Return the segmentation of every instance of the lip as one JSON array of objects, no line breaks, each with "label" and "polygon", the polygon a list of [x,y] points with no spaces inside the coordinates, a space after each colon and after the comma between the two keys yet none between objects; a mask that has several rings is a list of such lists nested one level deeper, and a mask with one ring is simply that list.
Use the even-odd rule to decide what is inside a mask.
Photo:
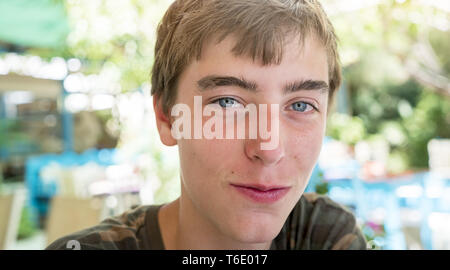
[{"label": "lip", "polygon": [[259,203],[273,203],[279,200],[286,195],[290,188],[285,186],[275,186],[253,185],[230,184],[236,191],[243,195],[247,198]]}]

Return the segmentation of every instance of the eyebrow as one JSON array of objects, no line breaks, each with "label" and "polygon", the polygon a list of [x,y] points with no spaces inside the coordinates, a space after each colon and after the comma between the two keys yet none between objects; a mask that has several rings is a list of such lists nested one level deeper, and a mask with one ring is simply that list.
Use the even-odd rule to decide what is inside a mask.
[{"label": "eyebrow", "polygon": [[322,93],[326,92],[330,89],[329,88],[328,84],[324,81],[320,80],[313,80],[307,79],[309,80],[301,80],[290,83],[287,84],[283,89],[285,94],[294,92],[302,90],[320,90],[323,92]]},{"label": "eyebrow", "polygon": [[237,86],[246,90],[253,91],[251,92],[255,92],[257,91],[257,87],[256,83],[248,81],[247,80],[243,78],[239,78],[231,76],[220,76],[210,75],[212,76],[207,76],[199,80],[197,83],[201,91],[210,90],[220,86]]},{"label": "eyebrow", "polygon": [[[239,78],[231,76],[221,76],[211,75],[201,78],[197,83],[200,91],[214,90],[216,87],[225,86],[236,86],[249,91],[253,92],[257,92],[258,87],[255,82],[249,81],[244,78]],[[309,79],[305,80],[299,80],[286,84],[283,88],[284,94],[292,93],[297,91],[306,90],[321,90],[322,92],[326,92],[330,89],[328,85],[325,81],[319,80],[314,80]]]}]

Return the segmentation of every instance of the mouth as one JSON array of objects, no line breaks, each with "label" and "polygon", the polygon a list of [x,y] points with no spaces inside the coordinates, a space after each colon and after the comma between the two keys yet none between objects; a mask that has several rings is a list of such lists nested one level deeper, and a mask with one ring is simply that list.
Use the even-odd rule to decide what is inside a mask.
[{"label": "mouth", "polygon": [[258,203],[273,203],[279,200],[287,194],[291,187],[285,186],[274,186],[254,185],[230,184],[233,188],[235,190],[242,195],[247,198]]}]

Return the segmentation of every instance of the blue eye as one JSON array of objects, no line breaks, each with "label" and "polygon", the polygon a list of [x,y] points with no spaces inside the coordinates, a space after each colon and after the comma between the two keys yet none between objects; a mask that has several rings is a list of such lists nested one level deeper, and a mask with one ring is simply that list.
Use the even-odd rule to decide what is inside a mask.
[{"label": "blue eye", "polygon": [[[293,110],[300,112],[304,112],[309,111],[314,108],[311,104],[303,102],[299,101],[301,102],[296,102],[291,105]],[[309,109],[308,110],[308,105],[311,108]]]},{"label": "blue eye", "polygon": [[225,98],[220,98],[214,101],[213,103],[218,103],[220,106],[224,108],[229,107],[234,107],[241,104],[235,99],[230,97],[223,97]]}]

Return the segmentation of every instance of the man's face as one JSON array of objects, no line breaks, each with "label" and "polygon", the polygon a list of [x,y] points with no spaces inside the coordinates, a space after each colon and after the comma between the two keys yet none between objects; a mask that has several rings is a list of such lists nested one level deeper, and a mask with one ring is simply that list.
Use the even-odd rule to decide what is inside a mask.
[{"label": "man's face", "polygon": [[[328,82],[328,70],[326,52],[322,45],[313,38],[307,38],[302,48],[297,41],[286,43],[281,64],[264,66],[248,57],[235,57],[231,51],[236,41],[230,36],[218,44],[211,43],[205,44],[200,60],[192,62],[184,71],[179,79],[176,103],[187,104],[194,113],[194,96],[202,96],[202,107],[212,103],[219,104],[225,110],[237,110],[251,103],[257,107],[261,104],[279,104],[278,118],[279,132],[275,139],[279,140],[277,148],[269,150],[261,150],[261,142],[266,141],[260,138],[254,139],[178,139],[181,168],[182,200],[188,201],[203,219],[210,223],[219,232],[237,241],[245,243],[261,243],[270,241],[276,237],[290,212],[304,191],[319,154],[325,130],[328,98],[328,91],[308,89],[303,88],[315,88],[314,83],[300,84],[308,80]],[[207,77],[233,77],[253,83],[256,87],[253,91],[225,80],[201,90],[198,82]],[[267,188],[284,188],[277,191],[274,189],[264,192],[248,186],[263,186]],[[223,115],[224,130],[235,127],[224,127],[228,119]],[[204,123],[211,117],[202,117]],[[194,125],[194,116],[192,116],[192,129]],[[270,126],[271,118],[267,118]]]}]

